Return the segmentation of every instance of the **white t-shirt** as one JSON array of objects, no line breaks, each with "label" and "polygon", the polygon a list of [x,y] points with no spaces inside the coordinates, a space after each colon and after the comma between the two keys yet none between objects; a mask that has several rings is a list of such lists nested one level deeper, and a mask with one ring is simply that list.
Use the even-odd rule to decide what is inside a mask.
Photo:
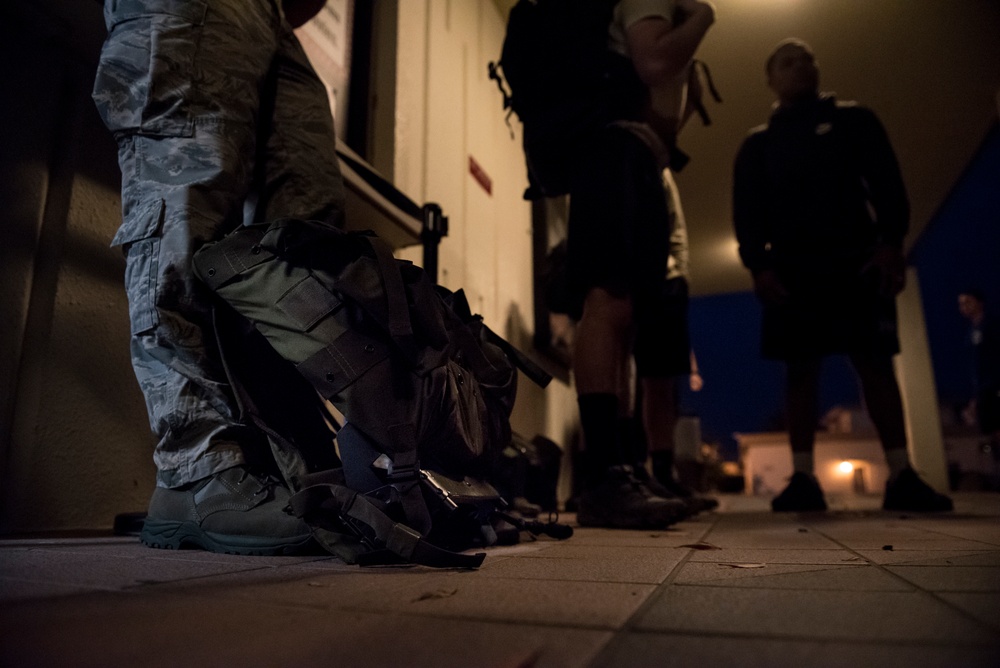
[{"label": "white t-shirt", "polygon": [[[676,9],[676,0],[620,0],[614,10],[612,22],[609,28],[609,48],[628,57],[625,35],[629,27],[640,20],[651,17],[663,18],[672,24]],[[677,188],[670,171],[666,169],[662,174],[668,211],[671,218],[670,253],[668,259],[667,279],[688,275],[688,253],[686,223]],[[654,99],[658,106],[657,113],[679,120],[685,106],[688,73],[685,69],[667,89],[657,89]],[[666,148],[647,124],[622,123],[646,142],[655,154],[669,155]]]},{"label": "white t-shirt", "polygon": [[[629,58],[626,37],[627,30],[638,21],[652,17],[657,17],[668,21],[672,27],[677,8],[675,0],[620,0],[614,8],[612,22],[609,28],[609,48]],[[687,102],[687,87],[689,76],[689,68],[685,68],[674,80],[651,91],[651,110],[661,121],[656,126],[662,128],[672,128],[673,137],[664,138],[669,141],[676,139]]]},{"label": "white t-shirt", "polygon": [[660,17],[672,23],[676,7],[676,0],[620,0],[614,8],[612,22],[609,28],[609,45],[611,49],[628,57],[625,35],[628,28],[638,21],[650,17]]}]

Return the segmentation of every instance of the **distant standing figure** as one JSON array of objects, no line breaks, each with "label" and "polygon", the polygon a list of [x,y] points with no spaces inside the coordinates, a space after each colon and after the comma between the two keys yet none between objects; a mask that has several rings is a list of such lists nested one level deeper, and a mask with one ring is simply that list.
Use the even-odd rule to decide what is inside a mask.
[{"label": "distant standing figure", "polygon": [[959,294],[958,301],[959,312],[970,322],[968,341],[974,352],[973,397],[968,406],[968,411],[974,418],[983,434],[989,435],[995,455],[1000,447],[1000,322],[987,314],[984,295],[979,289],[968,289]]},{"label": "distant standing figure", "polygon": [[903,289],[905,262],[901,249],[908,228],[909,203],[896,158],[882,124],[870,109],[819,92],[819,71],[811,48],[799,39],[781,41],[766,62],[767,83],[778,99],[768,124],[752,130],[737,154],[734,177],[733,216],[742,262],[753,274],[755,291],[763,306],[762,353],[765,358],[785,360],[787,371],[787,406],[794,472],[787,487],[771,503],[775,511],[825,511],[825,498],[815,475],[813,449],[818,418],[818,390],[822,357],[832,354],[847,354],[861,382],[865,403],[879,435],[890,469],[883,506],[886,510],[951,511],[951,499],[935,491],[915,473],[908,456],[903,407],[891,358],[899,351],[894,297]]}]

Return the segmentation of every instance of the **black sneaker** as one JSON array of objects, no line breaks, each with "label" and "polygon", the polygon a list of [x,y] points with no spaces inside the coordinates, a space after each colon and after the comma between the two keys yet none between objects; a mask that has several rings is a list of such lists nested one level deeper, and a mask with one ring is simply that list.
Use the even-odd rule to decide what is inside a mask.
[{"label": "black sneaker", "polygon": [[787,486],[781,493],[772,500],[772,511],[777,512],[805,512],[826,511],[827,507],[822,490],[815,476],[800,472],[795,472],[791,477]]},{"label": "black sneaker", "polygon": [[911,468],[907,467],[897,475],[895,479],[887,482],[883,505],[883,509],[893,511],[928,512],[945,512],[953,510],[953,501],[947,496],[937,492],[919,477],[917,473]]},{"label": "black sneaker", "polygon": [[600,483],[584,490],[579,497],[576,521],[582,526],[613,528],[660,529],[675,523],[690,515],[686,504],[679,500],[663,498],[653,494],[650,489],[636,478],[630,465],[610,467],[605,477]]},{"label": "black sneaker", "polygon": [[247,555],[277,555],[298,553],[313,545],[309,526],[287,512],[290,492],[276,480],[254,476],[243,466],[228,469],[178,489],[155,488],[140,538],[141,542],[149,547],[175,549],[194,547],[214,552]]}]

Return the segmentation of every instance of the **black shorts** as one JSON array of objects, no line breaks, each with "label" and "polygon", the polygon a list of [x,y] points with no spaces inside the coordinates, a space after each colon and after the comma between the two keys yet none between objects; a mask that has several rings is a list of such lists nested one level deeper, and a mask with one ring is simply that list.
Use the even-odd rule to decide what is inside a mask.
[{"label": "black shorts", "polygon": [[670,221],[661,171],[648,146],[625,128],[610,127],[594,136],[592,147],[580,161],[572,182],[568,234],[568,281],[572,307],[570,315],[579,319],[586,294],[593,288],[601,287],[618,296],[631,296],[638,321],[642,316],[642,311],[658,301],[666,271],[669,246]]},{"label": "black shorts", "polygon": [[977,420],[982,433],[987,434],[992,434],[1000,429],[1000,388],[982,388],[977,394],[976,410],[977,414]]},{"label": "black shorts", "polygon": [[657,304],[645,310],[644,316],[638,320],[634,349],[637,376],[644,378],[661,378],[690,375],[690,341],[688,319],[688,283],[683,277],[665,281]]},{"label": "black shorts", "polygon": [[862,352],[891,356],[899,352],[895,298],[882,296],[878,289],[879,278],[874,271],[862,276],[860,270],[810,275],[800,272],[782,272],[778,273],[790,295],[787,303],[781,306],[764,306],[762,321],[762,356],[767,359],[786,360],[791,358],[824,356],[831,354]]}]

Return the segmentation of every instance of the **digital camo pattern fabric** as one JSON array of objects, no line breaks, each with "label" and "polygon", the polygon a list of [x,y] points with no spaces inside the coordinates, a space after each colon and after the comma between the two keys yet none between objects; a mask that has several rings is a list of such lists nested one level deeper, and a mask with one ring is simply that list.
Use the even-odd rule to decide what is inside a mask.
[{"label": "digital camo pattern fabric", "polygon": [[245,223],[289,217],[319,220],[338,227],[342,224],[344,191],[335,151],[335,138],[327,94],[282,14],[278,0],[105,0],[105,17],[108,30],[92,95],[100,115],[117,140],[122,178],[122,224],[111,244],[122,247],[126,257],[125,284],[129,300],[133,366],[146,400],[152,430],[159,440],[154,455],[161,486],[178,486],[242,462],[240,443],[245,437],[214,348],[208,294],[191,273],[191,254],[205,242],[218,239]]}]

